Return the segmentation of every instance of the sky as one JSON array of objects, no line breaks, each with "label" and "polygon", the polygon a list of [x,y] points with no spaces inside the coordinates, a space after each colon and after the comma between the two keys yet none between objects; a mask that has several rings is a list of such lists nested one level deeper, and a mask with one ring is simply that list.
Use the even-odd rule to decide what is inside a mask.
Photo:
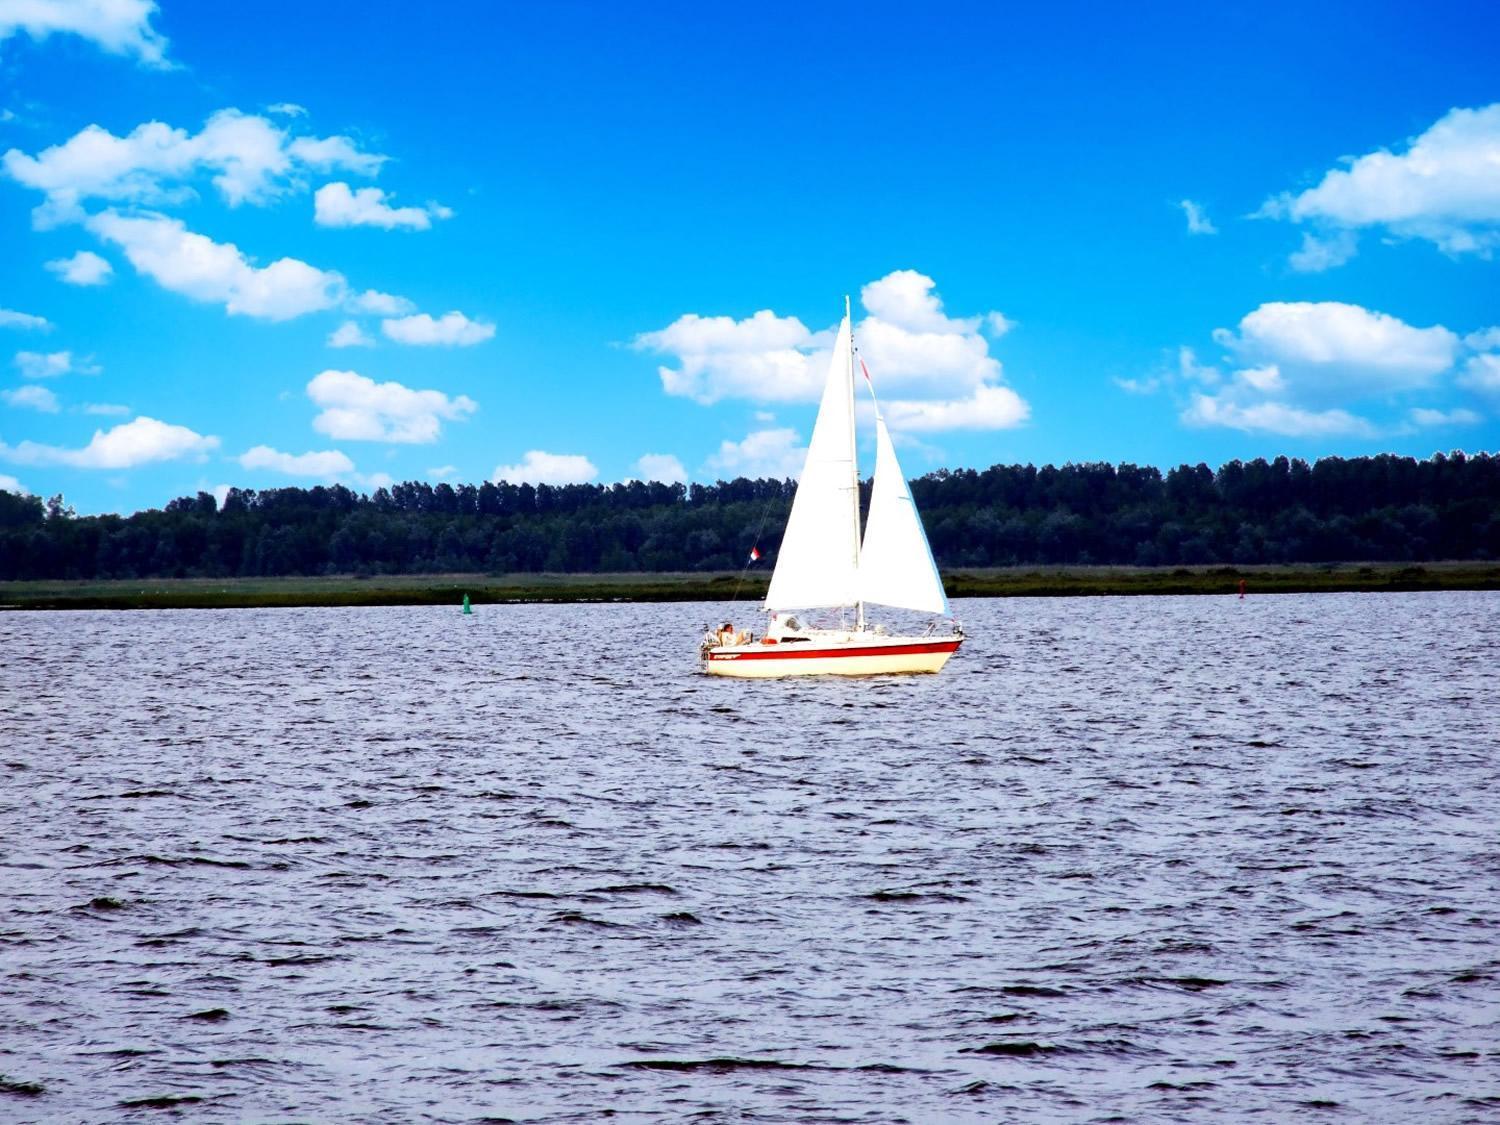
[{"label": "sky", "polygon": [[1500,449],[1500,9],[1492,4],[931,4],[279,3],[224,5],[168,0],[0,0],[0,488],[63,495],[79,512],[134,511],[197,492],[341,482],[362,492],[403,480],[553,482],[796,476],[847,294],[859,345],[908,474],[1000,463],[1150,463]]}]

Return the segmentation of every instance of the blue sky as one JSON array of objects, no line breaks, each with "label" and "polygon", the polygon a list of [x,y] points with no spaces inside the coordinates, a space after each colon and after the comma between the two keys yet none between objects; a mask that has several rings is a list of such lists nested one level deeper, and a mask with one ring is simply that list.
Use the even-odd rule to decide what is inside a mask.
[{"label": "blue sky", "polygon": [[1132,461],[1162,465],[1266,456],[1495,449],[1500,440],[1500,77],[1494,5],[1165,5],[1110,13],[1095,5],[765,5],[717,12],[698,4],[192,4],[176,0],[0,0],[0,485],[65,495],[80,511],[136,510],[197,490],[341,481],[364,490],[394,479],[610,480],[796,473],[844,294],[908,473],[1000,462]]}]

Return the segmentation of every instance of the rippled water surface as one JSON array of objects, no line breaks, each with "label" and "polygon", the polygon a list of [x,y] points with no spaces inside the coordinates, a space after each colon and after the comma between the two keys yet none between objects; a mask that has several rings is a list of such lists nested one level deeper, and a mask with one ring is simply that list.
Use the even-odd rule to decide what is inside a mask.
[{"label": "rippled water surface", "polygon": [[658,1119],[721,1121],[930,1121],[1186,1119],[1204,1115],[1458,1121],[1500,1118],[1500,705],[1500,595],[1454,594],[974,601],[957,606],[972,638],[940,677],[743,682],[700,676],[692,649],[721,605],[439,608],[0,615],[0,1120],[406,1121]]}]

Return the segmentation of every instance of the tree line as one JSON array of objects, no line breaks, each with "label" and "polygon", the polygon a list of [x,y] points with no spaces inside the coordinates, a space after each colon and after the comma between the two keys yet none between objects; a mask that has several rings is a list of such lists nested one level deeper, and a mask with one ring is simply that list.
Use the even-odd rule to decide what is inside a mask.
[{"label": "tree line", "polygon": [[[758,545],[763,569],[772,566],[796,487],[791,480],[745,479],[690,485],[635,481],[609,485],[403,483],[362,495],[341,485],[229,491],[222,502],[204,491],[134,515],[75,516],[59,495],[50,500],[0,491],[0,578],[10,580],[489,572],[641,572],[738,570]],[[1048,564],[1186,565],[1500,559],[1500,455],[1454,453],[1423,460],[1397,456],[1229,461],[1214,471],[1203,463],[1162,470],[1133,464],[997,465],[985,470],[939,470],[910,482],[937,562],[947,568]]]}]

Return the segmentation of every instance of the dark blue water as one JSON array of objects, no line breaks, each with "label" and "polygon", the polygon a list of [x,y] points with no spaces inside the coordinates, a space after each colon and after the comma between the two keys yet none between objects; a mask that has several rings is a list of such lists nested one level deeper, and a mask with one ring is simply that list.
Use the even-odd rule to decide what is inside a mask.
[{"label": "dark blue water", "polygon": [[0,1120],[11,1121],[594,1121],[901,1121],[1286,1119],[1470,1121],[1500,1119],[1500,595],[1473,594],[974,601],[957,606],[972,638],[940,677],[749,682],[703,678],[693,659],[699,633],[722,606],[480,607],[471,619],[449,609],[0,614]]}]

